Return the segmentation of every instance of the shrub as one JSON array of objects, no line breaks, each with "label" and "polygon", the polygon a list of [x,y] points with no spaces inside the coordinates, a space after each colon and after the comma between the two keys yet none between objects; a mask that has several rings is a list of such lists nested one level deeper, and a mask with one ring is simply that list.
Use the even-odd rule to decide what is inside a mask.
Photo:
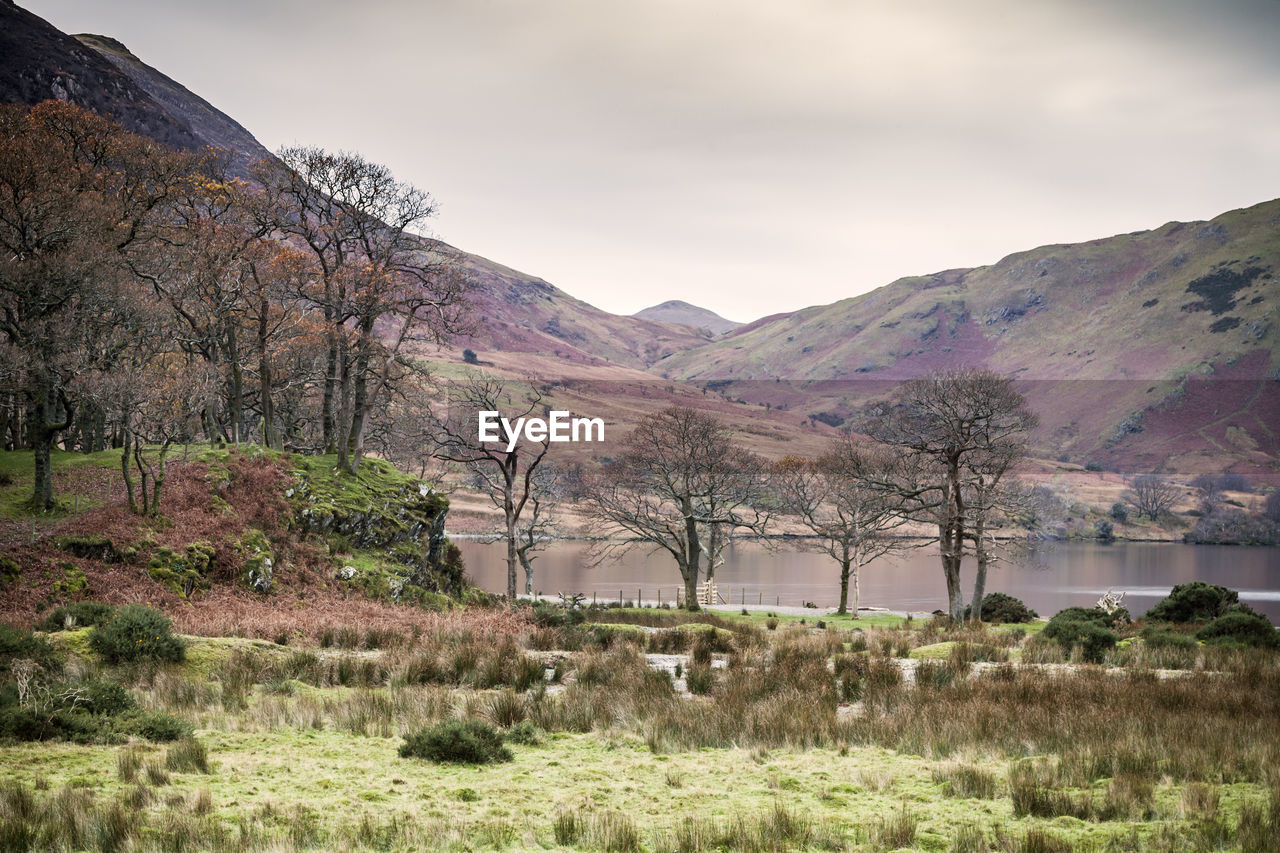
[{"label": "shrub", "polygon": [[21,576],[21,567],[16,561],[6,556],[0,556],[0,588],[5,588],[17,582]]},{"label": "shrub", "polygon": [[170,742],[192,737],[193,725],[185,719],[172,714],[152,713],[134,711],[120,717],[118,727],[122,734],[133,734],[155,742]]},{"label": "shrub", "polygon": [[1114,647],[1119,636],[1110,629],[1118,620],[1123,609],[1109,614],[1097,608],[1091,609],[1074,607],[1063,610],[1054,616],[1042,632],[1043,637],[1057,642],[1067,654],[1078,645],[1083,661],[1101,663],[1106,651]]},{"label": "shrub", "polygon": [[117,715],[134,708],[135,704],[129,692],[122,686],[113,682],[87,682],[75,690],[63,693],[62,705],[68,709],[94,714]]},{"label": "shrub", "polygon": [[1111,521],[1104,519],[1100,519],[1095,522],[1094,528],[1095,536],[1098,540],[1109,542],[1115,540],[1114,527]]},{"label": "shrub", "polygon": [[542,741],[542,730],[527,719],[510,726],[505,732],[504,740],[516,744],[530,746],[540,745]]},{"label": "shrub", "polygon": [[1280,523],[1280,489],[1275,489],[1267,497],[1264,506],[1264,516],[1270,520]]},{"label": "shrub", "polygon": [[82,601],[59,606],[48,614],[41,626],[44,631],[53,632],[74,628],[92,627],[105,624],[115,612],[115,607],[106,603],[91,601]]},{"label": "shrub", "polygon": [[1268,648],[1280,648],[1280,637],[1268,619],[1258,614],[1240,611],[1231,611],[1217,618],[1197,631],[1196,637],[1206,643],[1219,644],[1236,644]]},{"label": "shrub", "polygon": [[165,614],[147,606],[132,604],[120,608],[106,624],[95,627],[90,637],[90,645],[107,663],[116,663],[149,660],[178,662],[184,659],[185,647],[181,640],[172,634],[171,623]]},{"label": "shrub", "polygon": [[1128,506],[1122,502],[1114,502],[1110,510],[1110,516],[1113,521],[1119,523],[1127,523],[1128,519]]},{"label": "shrub", "polygon": [[1280,544],[1280,529],[1275,522],[1264,516],[1256,516],[1245,512],[1224,507],[1215,507],[1198,520],[1194,528],[1184,536],[1184,541],[1191,544],[1217,544],[1270,546]]},{"label": "shrub", "polygon": [[1222,586],[1199,581],[1175,585],[1169,595],[1144,614],[1148,620],[1176,623],[1196,622],[1213,620],[1233,610],[1249,613],[1254,611],[1239,602],[1237,592]]},{"label": "shrub", "polygon": [[503,735],[487,723],[475,720],[447,720],[407,735],[399,751],[400,756],[407,758],[421,758],[437,763],[483,764],[510,761],[513,756],[503,744]]},{"label": "shrub", "polygon": [[706,695],[711,692],[714,682],[713,672],[709,665],[695,663],[690,665],[686,675],[686,684],[690,692],[697,695]]},{"label": "shrub", "polygon": [[61,662],[54,647],[43,637],[37,636],[30,631],[0,624],[0,673],[8,671],[15,660],[30,659],[47,671],[61,670]]},{"label": "shrub", "polygon": [[479,363],[477,355],[473,350],[467,348],[462,351],[464,363],[472,365],[476,365]]},{"label": "shrub", "polygon": [[1027,607],[1021,600],[1000,592],[992,592],[985,596],[982,601],[981,616],[983,621],[995,623],[1023,623],[1030,622],[1038,618],[1038,614]]},{"label": "shrub", "polygon": [[1153,648],[1171,648],[1191,650],[1197,648],[1197,644],[1195,638],[1187,634],[1176,632],[1157,624],[1152,624],[1143,628],[1140,635],[1145,644]]}]

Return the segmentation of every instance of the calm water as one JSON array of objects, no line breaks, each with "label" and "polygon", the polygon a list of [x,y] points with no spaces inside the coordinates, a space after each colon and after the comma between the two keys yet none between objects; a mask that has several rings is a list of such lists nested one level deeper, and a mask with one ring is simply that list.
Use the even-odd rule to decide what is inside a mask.
[{"label": "calm water", "polygon": [[[1176,584],[1198,579],[1240,590],[1241,599],[1280,625],[1280,548],[1242,548],[1145,543],[1102,545],[1091,543],[1059,543],[1042,548],[1024,565],[997,566],[989,575],[986,589],[1015,595],[1044,616],[1071,605],[1091,606],[1108,589],[1126,592],[1126,604],[1135,615],[1145,611]],[[757,543],[734,544],[716,575],[722,596],[728,588],[732,603],[835,606],[838,602],[838,567],[830,558],[818,553],[793,550],[771,552]],[[535,560],[535,589],[552,598],[559,592],[594,594],[600,599],[635,598],[672,600],[680,581],[674,562],[665,552],[651,554],[636,548],[617,561],[593,569],[586,565],[587,542],[555,542]],[[862,605],[925,612],[945,607],[945,586],[936,550],[920,549],[902,558],[877,561],[862,570]],[[485,590],[505,592],[505,544],[459,541],[471,579]],[[965,560],[966,601],[971,594],[973,562]],[[523,589],[523,573],[517,567],[519,588]]]}]

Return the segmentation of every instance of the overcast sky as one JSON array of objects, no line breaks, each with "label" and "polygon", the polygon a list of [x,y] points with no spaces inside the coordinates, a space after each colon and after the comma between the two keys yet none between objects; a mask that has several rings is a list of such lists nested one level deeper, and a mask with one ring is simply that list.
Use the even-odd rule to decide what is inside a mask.
[{"label": "overcast sky", "polygon": [[667,299],[685,299],[740,321],[859,294],[904,275],[993,263],[1009,252],[1199,219],[1280,196],[1280,3],[1275,0],[566,0],[220,0],[18,0],[64,31],[105,33],[238,120],[269,148],[298,143],[359,152],[434,195],[441,207],[433,232],[454,245],[541,277],[604,309],[626,314]]}]

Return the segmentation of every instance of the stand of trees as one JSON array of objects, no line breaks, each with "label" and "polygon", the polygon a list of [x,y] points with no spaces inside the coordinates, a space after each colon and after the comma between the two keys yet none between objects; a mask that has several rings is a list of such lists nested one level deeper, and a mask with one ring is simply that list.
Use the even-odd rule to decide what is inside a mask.
[{"label": "stand of trees", "polygon": [[71,104],[48,102],[32,107],[0,106],[0,362],[0,447],[34,450],[35,483],[30,504],[42,512],[56,507],[51,472],[52,450],[122,449],[122,470],[138,512],[156,513],[164,480],[164,449],[176,442],[258,442],[277,449],[335,452],[340,469],[353,472],[410,370],[405,351],[413,340],[443,341],[465,326],[465,284],[452,250],[421,233],[436,208],[428,195],[356,155],[295,148],[254,166],[255,184],[229,177],[220,152],[175,153]]}]

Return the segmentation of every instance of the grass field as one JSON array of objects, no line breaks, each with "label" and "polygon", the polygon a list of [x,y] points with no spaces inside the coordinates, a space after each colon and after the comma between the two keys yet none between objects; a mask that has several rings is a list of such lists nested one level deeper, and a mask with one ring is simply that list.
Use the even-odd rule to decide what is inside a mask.
[{"label": "grass field", "polygon": [[[64,679],[121,680],[142,709],[189,720],[195,738],[159,744],[134,738],[117,743],[11,742],[0,745],[0,845],[3,849],[252,850],[582,849],[612,851],[787,850],[1280,850],[1280,668],[1273,653],[1199,647],[1143,656],[1131,641],[1112,652],[1107,666],[1077,666],[1022,625],[960,630],[885,617],[858,625],[738,614],[694,615],[660,610],[599,610],[582,618],[548,609],[493,623],[459,620],[430,632],[339,632],[305,648],[245,639],[190,637],[184,663],[103,666],[88,649],[88,628],[49,635],[65,661]],[[512,761],[489,764],[439,764],[398,754],[406,733],[452,718],[483,720],[508,733]],[[675,660],[675,675],[654,666]]]}]

